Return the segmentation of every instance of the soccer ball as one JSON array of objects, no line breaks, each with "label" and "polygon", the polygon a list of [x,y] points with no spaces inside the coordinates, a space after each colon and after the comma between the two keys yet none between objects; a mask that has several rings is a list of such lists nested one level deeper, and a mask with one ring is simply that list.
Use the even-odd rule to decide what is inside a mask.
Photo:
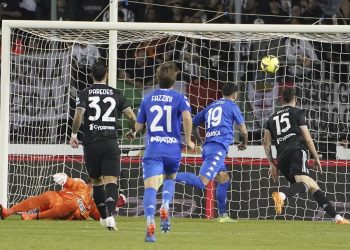
[{"label": "soccer ball", "polygon": [[262,71],[266,72],[267,73],[274,73],[278,70],[279,66],[279,61],[277,57],[272,55],[268,55],[264,57],[261,62],[261,67]]}]

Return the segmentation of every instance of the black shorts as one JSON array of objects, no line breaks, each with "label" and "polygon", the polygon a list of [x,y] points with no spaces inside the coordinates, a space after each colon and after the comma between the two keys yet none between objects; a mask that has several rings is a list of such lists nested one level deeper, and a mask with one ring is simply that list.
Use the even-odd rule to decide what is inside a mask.
[{"label": "black shorts", "polygon": [[290,183],[295,183],[295,180],[294,176],[297,175],[309,175],[308,165],[307,160],[307,154],[305,150],[297,150],[291,152],[281,159],[279,160],[278,164],[280,171]]},{"label": "black shorts", "polygon": [[120,152],[117,140],[113,139],[108,140],[101,140],[90,143],[84,146],[84,153],[85,165],[90,178],[97,178],[101,176],[120,176]]}]

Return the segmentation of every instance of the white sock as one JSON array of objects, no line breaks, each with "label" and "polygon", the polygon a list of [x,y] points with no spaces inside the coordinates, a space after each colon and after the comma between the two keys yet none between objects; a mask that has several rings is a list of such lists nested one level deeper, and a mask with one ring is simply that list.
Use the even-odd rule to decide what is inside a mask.
[{"label": "white sock", "polygon": [[147,225],[152,224],[154,224],[155,223],[154,216],[148,216],[146,217]]},{"label": "white sock", "polygon": [[279,192],[279,195],[282,200],[285,200],[286,199],[286,195],[282,192]]},{"label": "white sock", "polygon": [[342,221],[343,219],[343,217],[338,214],[337,214],[334,219],[336,221]]}]

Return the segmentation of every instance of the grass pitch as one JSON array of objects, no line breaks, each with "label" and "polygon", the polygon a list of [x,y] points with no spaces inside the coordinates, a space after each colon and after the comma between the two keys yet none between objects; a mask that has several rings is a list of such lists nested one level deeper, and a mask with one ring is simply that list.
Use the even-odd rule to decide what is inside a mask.
[{"label": "grass pitch", "polygon": [[157,243],[144,243],[145,229],[145,220],[141,217],[117,217],[119,231],[112,232],[105,230],[98,222],[90,220],[86,221],[21,221],[16,215],[15,217],[0,221],[0,250],[6,250],[19,249],[23,250],[30,249],[48,249],[53,250],[57,249],[92,250],[103,249],[134,250],[152,249],[173,250],[187,250],[196,249],[200,250],[253,249],[281,250],[286,249],[338,249],[350,249],[350,225],[337,225],[331,222],[291,221],[272,221],[240,220],[236,223],[218,223],[214,220],[198,219],[172,219],[172,232],[163,235],[159,230],[159,219],[156,223],[158,227],[156,231]]}]

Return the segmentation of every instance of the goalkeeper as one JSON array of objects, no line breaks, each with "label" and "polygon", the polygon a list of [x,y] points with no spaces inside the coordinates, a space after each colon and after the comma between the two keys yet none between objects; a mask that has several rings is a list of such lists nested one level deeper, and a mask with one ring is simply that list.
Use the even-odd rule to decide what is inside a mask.
[{"label": "goalkeeper", "polygon": [[181,182],[203,189],[214,177],[218,183],[216,195],[219,213],[218,222],[234,222],[228,215],[226,208],[227,193],[230,183],[230,179],[224,162],[229,148],[229,145],[233,143],[234,133],[234,124],[237,124],[242,138],[242,143],[238,147],[239,150],[245,150],[247,146],[247,129],[241,112],[235,101],[238,95],[238,86],[233,83],[227,83],[222,90],[224,97],[212,103],[193,117],[194,135],[198,142],[202,144],[202,141],[199,135],[198,128],[200,124],[205,123],[206,133],[206,137],[202,154],[204,160],[198,176],[192,173],[178,173],[176,177],[176,182]]},{"label": "goalkeeper", "polygon": [[[95,203],[91,196],[92,190],[91,185],[87,185],[82,179],[69,177],[64,173],[58,173],[52,176],[56,184],[62,185],[62,189],[59,191],[47,191],[40,195],[28,198],[8,209],[5,208],[0,205],[0,210],[1,220],[13,214],[21,212],[21,218],[24,220],[43,219],[72,220],[85,220],[90,217],[96,220],[100,220],[100,215]],[[40,210],[35,213],[28,213],[26,212],[34,210],[36,209]]]}]

